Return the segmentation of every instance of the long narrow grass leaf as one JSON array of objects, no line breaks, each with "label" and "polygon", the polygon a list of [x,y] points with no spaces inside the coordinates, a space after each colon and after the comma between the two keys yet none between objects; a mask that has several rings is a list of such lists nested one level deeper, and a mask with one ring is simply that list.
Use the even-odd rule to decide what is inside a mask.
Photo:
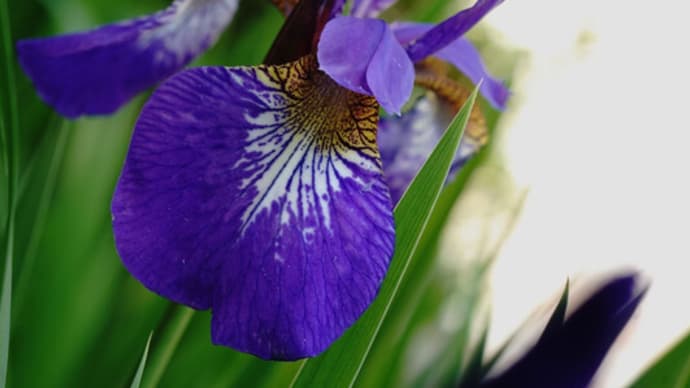
[{"label": "long narrow grass leaf", "polygon": [[397,293],[411,259],[414,254],[440,193],[465,128],[477,93],[476,88],[472,95],[459,112],[430,156],[396,207],[394,213],[397,227],[395,254],[378,296],[361,318],[333,345],[323,355],[306,361],[293,382],[293,386],[298,387],[328,386],[333,387],[349,387],[353,386],[366,359],[380,328]]},{"label": "long narrow grass leaf", "polygon": [[9,123],[2,128],[5,135],[2,139],[5,153],[4,161],[7,175],[7,198],[8,214],[6,222],[5,258],[4,273],[0,298],[0,387],[5,387],[6,383],[9,360],[11,318],[12,286],[15,234],[16,199],[19,163],[19,144],[18,113],[14,72],[14,60],[12,53],[10,24],[7,0],[0,0],[0,33],[2,40],[6,78],[3,88],[9,103]]},{"label": "long narrow grass leaf", "polygon": [[130,388],[138,388],[140,387],[148,355],[150,345],[153,332],[151,332],[148,337],[141,359],[134,377]]},{"label": "long narrow grass leaf", "polygon": [[13,210],[11,210],[10,221],[8,228],[7,242],[4,273],[1,293],[0,298],[0,387],[6,387],[6,382],[9,358],[11,317],[12,283],[14,234]]},{"label": "long narrow grass leaf", "polygon": [[68,135],[72,126],[70,122],[64,121],[62,126],[59,130],[58,136],[50,162],[49,167],[44,179],[36,213],[28,241],[26,250],[23,256],[23,267],[19,269],[15,299],[15,306],[17,314],[21,314],[23,304],[29,288],[31,275],[36,260],[39,243],[47,219],[50,202],[55,190],[59,169],[63,159],[67,143]]},{"label": "long narrow grass leaf", "polygon": [[[397,298],[393,303],[374,346],[368,362],[363,371],[359,381],[368,386],[380,386],[386,382],[393,381],[404,374],[405,364],[401,361],[405,355],[404,348],[412,335],[410,325],[415,325],[411,321],[419,309],[423,296],[434,280],[434,270],[436,263],[438,244],[443,228],[446,224],[456,201],[467,187],[471,176],[485,158],[486,153],[484,149],[480,154],[472,158],[467,164],[463,166],[454,180],[443,189],[435,205],[431,216],[426,226],[415,253],[411,259],[406,275],[399,289]],[[376,366],[368,367],[372,359]]]},{"label": "long narrow grass leaf", "polygon": [[23,170],[18,179],[18,197],[22,199],[24,195],[29,189],[29,185],[31,181],[37,173],[38,168],[37,167],[47,145],[50,142],[57,144],[50,135],[54,133],[58,133],[58,139],[62,132],[61,128],[65,127],[72,123],[56,115],[50,121],[46,123],[45,132],[41,137],[38,147],[29,155],[29,159],[25,166],[23,166]]},{"label": "long narrow grass leaf", "polygon": [[[9,14],[7,0],[0,0],[0,25],[2,40],[6,79],[3,86],[8,101],[9,117],[8,129],[6,128],[7,134],[4,138],[8,152],[7,159],[9,167],[10,195],[13,197],[18,180],[19,148],[19,116],[16,92],[16,81],[14,73],[14,59]],[[10,203],[14,202],[10,199]]]},{"label": "long narrow grass leaf", "polygon": [[[462,380],[459,386],[461,388],[477,387],[484,376],[483,371],[483,361],[486,349],[486,345],[489,331],[489,327],[487,323],[483,329],[481,337],[476,347],[472,353],[468,355],[463,354],[459,355],[461,359],[466,356],[468,356],[467,366],[461,375]],[[457,381],[453,380],[453,384],[447,384],[448,386],[457,384]],[[470,350],[466,348],[462,350]],[[453,376],[455,378],[461,376]]]},{"label": "long narrow grass leaf", "polygon": [[631,386],[631,388],[654,388],[658,387],[679,388],[690,388],[690,332],[688,332],[684,338],[679,341],[667,352],[663,355],[636,380]]},{"label": "long narrow grass leaf", "polygon": [[155,344],[155,349],[152,355],[150,365],[147,372],[144,376],[142,387],[149,388],[153,388],[157,386],[161,379],[181,339],[189,324],[194,313],[194,310],[181,306],[176,306],[172,317],[165,328],[160,341]]},{"label": "long narrow grass leaf", "polygon": [[0,163],[2,163],[0,170],[3,176],[7,181],[5,189],[9,191],[9,176],[10,178],[9,168],[10,164],[9,159],[10,152],[9,151],[9,143],[7,137],[7,129],[10,125],[5,122],[6,118],[4,110],[3,101],[0,97],[0,149],[2,150]]}]

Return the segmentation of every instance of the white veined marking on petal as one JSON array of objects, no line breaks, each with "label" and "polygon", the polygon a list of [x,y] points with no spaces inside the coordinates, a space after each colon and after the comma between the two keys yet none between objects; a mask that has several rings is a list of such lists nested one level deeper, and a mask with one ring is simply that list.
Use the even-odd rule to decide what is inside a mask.
[{"label": "white veined marking on petal", "polygon": [[[348,166],[331,150],[327,156],[313,143],[313,137],[308,133],[285,130],[279,156],[272,155],[268,158],[277,158],[269,165],[256,171],[253,175],[243,181],[243,189],[252,181],[258,193],[242,216],[243,233],[262,211],[268,211],[274,202],[284,198],[285,202],[280,215],[281,224],[286,225],[291,221],[290,216],[312,217],[323,227],[331,231],[331,222],[329,205],[332,195],[341,190],[340,180],[350,178],[363,185],[361,178],[355,176]],[[276,150],[271,142],[262,147],[256,142],[250,142],[245,149],[246,152],[261,153],[265,155]],[[339,154],[340,157],[353,157],[353,151]],[[252,134],[251,139],[260,136]]]},{"label": "white veined marking on petal", "polygon": [[274,260],[279,263],[283,263],[285,262],[285,258],[283,258],[277,250],[276,250],[274,254]]},{"label": "white veined marking on petal", "polygon": [[[240,233],[244,233],[260,214],[271,211],[274,204],[280,204],[280,223],[285,226],[292,221],[291,217],[301,217],[301,223],[315,224],[315,228],[331,230],[330,203],[334,194],[341,191],[341,179],[352,179],[365,190],[370,190],[371,186],[353,172],[347,163],[372,171],[379,171],[378,165],[370,159],[362,158],[357,151],[340,144],[327,150],[319,148],[316,129],[308,128],[287,128],[296,122],[290,122],[290,115],[285,106],[288,101],[277,86],[263,71],[259,70],[248,75],[265,86],[261,91],[246,89],[266,105],[267,110],[255,116],[245,113],[244,120],[255,127],[248,132],[244,149],[244,155],[231,169],[242,169],[247,173],[240,186],[240,190],[248,190],[252,185],[256,193],[242,215]],[[244,86],[247,74],[231,74],[231,78],[240,86]],[[312,229],[305,228],[302,238],[309,243]],[[343,148],[336,151],[335,147]]]},{"label": "white veined marking on petal", "polygon": [[315,228],[313,227],[304,227],[302,231],[302,233],[303,239],[305,243],[310,243],[313,241],[315,233]]},{"label": "white veined marking on petal", "polygon": [[[285,134],[287,141],[282,144],[278,156],[270,155],[264,162],[269,164],[257,170],[248,178],[243,181],[244,185],[254,182],[257,193],[242,216],[243,233],[247,226],[253,223],[258,215],[265,211],[269,211],[273,203],[285,197],[286,202],[283,206],[281,214],[281,224],[288,224],[290,215],[288,210],[294,214],[298,214],[297,203],[299,183],[299,177],[290,179],[305,153],[302,148],[309,139],[302,133]],[[252,142],[245,148],[245,152],[261,152],[266,156],[273,148],[258,146],[256,142]]]}]

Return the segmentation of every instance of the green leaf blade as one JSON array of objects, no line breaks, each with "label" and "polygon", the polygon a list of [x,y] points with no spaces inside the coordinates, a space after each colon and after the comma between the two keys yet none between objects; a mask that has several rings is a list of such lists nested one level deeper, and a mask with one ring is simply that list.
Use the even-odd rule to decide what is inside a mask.
[{"label": "green leaf blade", "polygon": [[11,309],[12,291],[13,251],[14,233],[13,216],[11,213],[10,218],[10,224],[8,229],[5,265],[2,287],[2,291],[0,297],[0,387],[5,387],[7,375],[9,359],[11,317],[12,307]]},{"label": "green leaf blade", "polygon": [[[0,43],[3,47],[3,57],[0,61],[4,66],[6,79],[0,91],[0,130],[2,134],[0,141],[2,148],[2,167],[6,180],[7,213],[4,222],[6,232],[4,273],[0,298],[0,387],[5,388],[9,363],[9,353],[11,337],[12,293],[13,266],[14,256],[17,192],[19,169],[19,130],[18,109],[14,71],[15,62],[13,52],[8,5],[6,0],[0,0]],[[7,109],[9,118],[6,123],[4,100],[8,101]]]},{"label": "green leaf blade", "polygon": [[173,306],[173,312],[170,321],[166,324],[162,334],[161,340],[156,344],[156,351],[153,353],[148,371],[144,378],[142,387],[149,388],[157,387],[169,364],[194,314],[194,310],[183,306]]},{"label": "green leaf blade", "polygon": [[364,362],[402,282],[409,263],[417,248],[439,196],[470,115],[477,93],[477,88],[456,116],[440,141],[396,207],[394,213],[396,224],[396,242],[395,253],[386,276],[376,299],[363,315],[348,331],[321,356],[306,360],[292,383],[292,387],[331,386],[350,387],[354,385]]},{"label": "green leaf blade", "polygon": [[632,384],[630,388],[653,388],[657,387],[680,388],[690,388],[690,331],[685,336],[685,337],[676,343],[668,352],[663,355]]},{"label": "green leaf blade", "polygon": [[[16,192],[16,187],[18,182],[20,153],[19,138],[19,115],[16,88],[16,80],[14,72],[15,61],[10,26],[9,11],[7,0],[0,0],[0,21],[3,51],[6,82],[3,86],[4,92],[2,98],[7,100],[7,105],[9,119],[5,127],[6,134],[3,136],[2,140],[7,152],[5,156],[9,174],[9,191],[12,199]],[[11,207],[13,201],[9,201]]]},{"label": "green leaf blade", "polygon": [[[469,185],[470,179],[487,156],[485,147],[462,167],[455,179],[448,183],[441,193],[410,263],[395,300],[392,305],[365,365],[358,379],[358,384],[377,387],[396,382],[407,373],[407,367],[403,361],[413,336],[420,323],[434,314],[439,314],[439,307],[432,308],[425,299],[427,294],[440,287],[435,270],[438,264],[438,246],[442,232],[458,199]],[[482,281],[473,277],[473,284],[463,283],[463,289],[469,290],[479,286]],[[441,298],[446,299],[449,295],[435,297],[437,301]],[[431,314],[424,319],[424,314]]]},{"label": "green leaf blade", "polygon": [[140,387],[147,359],[151,341],[152,335],[153,333],[151,332],[147,340],[146,345],[136,372],[131,385],[131,388],[138,388]]}]

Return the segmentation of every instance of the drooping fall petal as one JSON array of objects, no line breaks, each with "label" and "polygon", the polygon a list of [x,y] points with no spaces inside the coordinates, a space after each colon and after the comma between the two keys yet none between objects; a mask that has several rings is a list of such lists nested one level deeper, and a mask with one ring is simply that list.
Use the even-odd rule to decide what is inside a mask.
[{"label": "drooping fall petal", "polygon": [[74,118],[80,116],[112,113],[138,93],[156,84],[179,70],[215,42],[223,29],[231,20],[237,8],[237,0],[177,0],[168,8],[152,15],[104,26],[90,31],[54,37],[23,40],[18,43],[17,48],[20,63],[43,99],[64,116]]},{"label": "drooping fall petal", "polygon": [[379,106],[373,98],[354,93],[337,85],[325,74],[317,70],[313,56],[286,65],[233,68],[209,67],[184,71],[164,83],[145,106],[135,129],[126,162],[116,190],[112,207],[116,245],[127,269],[148,288],[170,299],[200,309],[213,308],[212,341],[268,359],[290,360],[319,354],[360,316],[376,295],[393,253],[394,231],[391,200],[382,175],[379,154],[375,140]]}]

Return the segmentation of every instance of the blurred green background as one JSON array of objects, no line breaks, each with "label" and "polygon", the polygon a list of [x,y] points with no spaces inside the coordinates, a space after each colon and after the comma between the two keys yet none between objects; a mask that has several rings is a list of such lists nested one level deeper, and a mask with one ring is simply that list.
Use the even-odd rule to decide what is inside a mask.
[{"label": "blurred green background", "polygon": [[[9,82],[1,88],[3,123],[10,124],[13,112],[17,114],[19,133],[15,154],[18,161],[18,196],[15,235],[11,331],[8,384],[13,387],[120,387],[130,385],[149,333],[154,331],[149,366],[144,376],[144,386],[184,387],[287,386],[302,363],[271,363],[210,344],[210,314],[179,307],[147,291],[125,271],[115,251],[111,232],[110,199],[124,158],[135,119],[148,94],[141,95],[113,116],[66,121],[44,104],[17,65],[11,46],[9,56],[3,56],[3,75],[13,70],[16,92],[16,113]],[[362,386],[452,386],[460,379],[461,366],[470,364],[469,352],[479,340],[487,320],[486,302],[482,297],[486,268],[481,260],[459,270],[438,264],[436,242],[454,200],[463,190],[471,171],[483,162],[480,156],[469,165],[442,199],[442,210],[436,213],[435,228],[422,239],[425,256],[416,258],[357,382]],[[168,6],[168,1],[44,0],[10,0],[6,7],[12,41],[88,29],[106,23],[147,14]],[[260,63],[284,19],[269,1],[241,1],[238,14],[217,45],[192,64],[243,65]],[[401,1],[387,15],[389,19],[436,21],[459,7],[447,1]],[[0,190],[0,219],[7,219],[8,186]],[[490,257],[495,250],[488,246],[481,256]],[[488,111],[490,123],[496,122],[495,114]],[[8,235],[4,223],[0,235]]]}]

